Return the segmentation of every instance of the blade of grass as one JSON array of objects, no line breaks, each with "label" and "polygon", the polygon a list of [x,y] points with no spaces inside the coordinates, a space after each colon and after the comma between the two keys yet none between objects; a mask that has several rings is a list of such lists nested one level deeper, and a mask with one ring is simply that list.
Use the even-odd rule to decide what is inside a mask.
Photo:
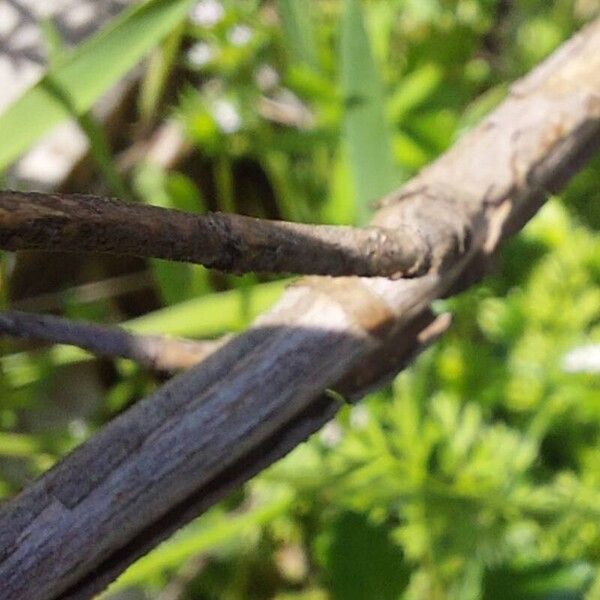
[{"label": "blade of grass", "polygon": [[172,70],[177,58],[181,45],[185,28],[183,24],[179,24],[166,38],[159,48],[155,50],[149,60],[145,75],[142,81],[139,98],[139,108],[140,120],[144,126],[148,126],[155,119],[160,108],[160,104]]},{"label": "blade of grass", "polygon": [[315,37],[310,15],[310,3],[305,0],[278,0],[277,4],[285,38],[288,47],[295,61],[305,64],[316,70],[318,69],[318,58]]},{"label": "blade of grass", "polygon": [[210,337],[230,331],[240,331],[248,325],[248,320],[253,319],[275,301],[290,281],[282,280],[256,285],[250,290],[233,290],[209,295],[172,306],[129,321],[124,325],[134,332],[142,334],[159,333],[187,337]]},{"label": "blade of grass", "polygon": [[69,116],[75,120],[87,138],[91,154],[104,180],[113,194],[123,199],[131,199],[128,189],[115,164],[109,142],[102,127],[96,120],[90,111],[80,113],[76,110],[72,100],[61,88],[56,87],[52,81],[48,80],[48,91],[55,95],[56,100],[62,103]]},{"label": "blade of grass", "polygon": [[[133,187],[138,197],[147,204],[193,212],[204,212],[206,204],[198,188],[191,179],[180,173],[166,171],[148,162],[141,164],[136,168],[133,183]],[[165,305],[174,305],[213,290],[208,283],[207,270],[200,266],[155,259],[151,259],[149,263]]]},{"label": "blade of grass", "polygon": [[0,432],[0,456],[28,457],[38,452],[40,448],[39,441],[32,435],[18,433]]},{"label": "blade of grass", "polygon": [[[88,140],[90,152],[104,180],[113,194],[124,199],[131,199],[128,189],[115,164],[108,140],[102,127],[96,120],[90,110],[79,114],[73,105],[71,96],[67,94],[63,88],[54,85],[53,81],[49,79],[48,88],[63,105],[68,114],[76,121]],[[63,44],[60,34],[51,18],[42,21],[41,26],[49,58],[49,69],[51,70],[67,60],[71,53],[69,49]]]},{"label": "blade of grass", "polygon": [[142,4],[135,6],[117,18],[113,24],[99,33],[49,69],[46,75],[0,116],[0,170],[4,169],[14,161],[50,128],[70,116],[69,111],[56,95],[57,88],[68,98],[75,113],[80,115],[89,110],[95,101],[133,67],[153,47],[179,24],[184,19],[193,0],[150,0]]},{"label": "blade of grass", "polygon": [[60,62],[68,54],[68,50],[63,42],[61,35],[52,17],[46,17],[40,21],[39,26],[41,31],[48,57],[48,64],[51,66]]},{"label": "blade of grass", "polygon": [[360,6],[359,0],[345,0],[344,10],[341,27],[341,74],[344,103],[343,136],[347,145],[356,195],[356,204],[360,222],[365,222],[369,214],[369,202],[391,191],[398,181],[393,161],[390,132],[386,119],[383,90],[366,31]]},{"label": "blade of grass", "polygon": [[398,123],[402,121],[412,110],[419,107],[427,101],[439,87],[442,81],[443,74],[440,66],[434,63],[427,63],[420,66],[404,77],[402,79],[399,88],[391,97],[388,103],[387,112],[393,122]]}]

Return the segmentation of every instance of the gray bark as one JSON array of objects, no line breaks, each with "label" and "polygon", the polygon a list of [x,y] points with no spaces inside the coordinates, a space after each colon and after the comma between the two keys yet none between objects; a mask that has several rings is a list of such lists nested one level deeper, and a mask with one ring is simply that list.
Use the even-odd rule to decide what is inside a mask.
[{"label": "gray bark", "polygon": [[113,358],[124,358],[132,360],[151,369],[170,372],[188,368],[196,364],[218,349],[227,340],[209,341],[200,341],[155,335],[141,335],[132,333],[118,327],[105,326],[53,316],[11,310],[0,312],[0,334],[23,339],[73,345],[102,356]]},{"label": "gray bark", "polygon": [[393,354],[399,368],[437,328],[427,308],[432,300],[468,285],[504,237],[518,230],[534,214],[549,193],[565,182],[600,145],[600,21],[595,21],[513,88],[505,102],[448,152],[399,191],[385,200],[372,224],[389,228],[407,225],[422,229],[436,247],[455,249],[427,275],[413,280],[307,278],[290,287],[276,306],[257,321],[251,329],[114,420],[6,506],[0,516],[0,596],[5,600],[47,600],[61,598],[90,598],[136,558],[239,484],[291,449],[336,412],[336,402],[320,393],[343,379],[344,390],[357,393],[388,374],[393,365],[380,363],[379,357]]}]

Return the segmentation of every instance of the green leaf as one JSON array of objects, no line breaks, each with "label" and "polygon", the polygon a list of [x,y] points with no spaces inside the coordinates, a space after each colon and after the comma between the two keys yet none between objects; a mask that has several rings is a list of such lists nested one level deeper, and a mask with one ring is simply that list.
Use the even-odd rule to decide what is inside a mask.
[{"label": "green leaf", "polygon": [[394,166],[389,127],[387,123],[382,86],[370,46],[358,0],[346,0],[341,29],[341,71],[344,102],[344,119],[343,128],[344,140],[347,145],[356,193],[357,212],[361,221],[367,221],[370,202],[391,191],[399,180]]},{"label": "green leaf", "polygon": [[166,305],[175,305],[180,302],[188,300],[190,296],[191,280],[191,266],[185,263],[173,262],[157,259],[151,259],[149,262],[153,276],[159,289],[162,302]]},{"label": "green leaf", "polygon": [[134,332],[153,334],[160,333],[192,337],[209,337],[231,331],[239,331],[248,325],[248,320],[258,315],[275,301],[289,281],[275,281],[254,286],[251,290],[242,289],[212,294],[168,307],[130,321],[124,324]]},{"label": "green leaf", "polygon": [[69,100],[65,97],[64,106],[70,109],[78,124],[87,137],[91,154],[104,180],[107,184],[113,194],[122,199],[131,199],[126,183],[121,175],[113,158],[109,141],[100,123],[96,121],[90,111],[83,114],[78,114],[73,110]]},{"label": "green leaf", "polygon": [[426,165],[429,161],[431,157],[425,148],[409,135],[402,132],[395,133],[393,142],[394,154],[397,161],[409,169],[416,170]]},{"label": "green leaf", "polygon": [[341,225],[350,225],[356,221],[356,206],[348,200],[353,197],[354,193],[353,181],[347,156],[346,148],[340,147],[332,165],[331,179],[329,195],[321,207],[321,218],[323,222]]},{"label": "green leaf", "polygon": [[585,590],[593,577],[593,569],[588,565],[582,563],[567,565],[556,563],[530,567],[526,569],[501,568],[488,571],[484,578],[484,600],[494,600],[502,598],[510,598],[514,600],[548,600],[552,598],[567,600],[583,599]]},{"label": "green leaf", "polygon": [[[5,169],[54,125],[71,116],[71,109],[80,115],[89,110],[95,101],[140,61],[142,57],[184,19],[193,0],[150,0],[125,12],[110,26],[99,33],[49,69],[46,75],[0,116],[0,170]],[[68,98],[70,107],[65,106],[64,98]]]},{"label": "green leaf", "polygon": [[362,513],[347,513],[339,517],[328,532],[323,559],[324,558],[331,597],[335,600],[361,600],[367,598],[374,600],[397,600],[408,583],[410,570],[400,549],[389,540],[388,527],[371,523]]},{"label": "green leaf", "polygon": [[110,588],[111,592],[131,585],[147,583],[148,579],[154,577],[162,571],[175,568],[192,556],[214,549],[223,544],[246,534],[256,528],[271,522],[277,517],[290,509],[294,496],[287,488],[270,489],[271,499],[241,514],[229,514],[214,510],[161,546],[129,568]]},{"label": "green leaf", "polygon": [[427,101],[439,87],[441,83],[443,74],[440,66],[434,63],[427,63],[420,66],[406,76],[401,80],[397,90],[392,96],[388,104],[388,112],[393,122],[400,122],[413,110]]},{"label": "green leaf", "polygon": [[[198,188],[190,178],[178,172],[168,172],[151,163],[143,163],[136,168],[133,184],[135,190],[140,198],[148,204],[191,212],[204,212],[205,203]],[[150,262],[154,277],[161,293],[161,297],[165,305],[173,305],[188,299],[199,292],[206,293],[210,291],[206,275],[207,271],[202,266],[176,262],[170,262],[153,258]]]},{"label": "green leaf", "polygon": [[48,17],[41,20],[39,24],[44,41],[46,50],[48,55],[48,61],[50,65],[61,62],[68,53],[68,49],[65,45],[59,31],[51,17]]},{"label": "green leaf", "polygon": [[314,32],[310,12],[310,4],[303,0],[278,0],[278,7],[280,16],[287,45],[295,61],[306,64],[316,70],[318,67],[318,58]]},{"label": "green leaf", "polygon": [[185,26],[182,24],[173,30],[151,56],[143,79],[141,83],[138,104],[141,121],[147,126],[157,115],[169,77],[179,53],[184,32]]},{"label": "green leaf", "polygon": [[0,432],[0,456],[15,456],[26,457],[34,454],[39,451],[39,440],[35,437],[31,435],[16,433]]},{"label": "green leaf", "polygon": [[[70,96],[61,89],[56,88],[56,98],[62,102],[65,109],[76,121],[82,131],[87,136],[90,152],[104,180],[113,194],[124,199],[131,199],[128,189],[113,159],[109,142],[102,127],[90,112],[78,113],[72,105]],[[51,69],[65,62],[72,52],[64,45],[59,31],[51,18],[40,21],[40,25],[46,44],[49,68]]]}]

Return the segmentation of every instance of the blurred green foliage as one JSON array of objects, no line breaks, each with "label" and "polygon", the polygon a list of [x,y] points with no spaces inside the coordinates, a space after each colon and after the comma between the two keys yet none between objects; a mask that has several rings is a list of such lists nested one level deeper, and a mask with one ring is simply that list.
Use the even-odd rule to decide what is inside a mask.
[{"label": "blurred green foliage", "polygon": [[[185,599],[392,599],[421,600],[600,598],[600,375],[565,368],[565,355],[574,348],[600,342],[600,163],[597,158],[502,251],[495,274],[461,296],[436,303],[435,309],[453,313],[453,329],[392,384],[355,407],[348,407],[323,431],[129,569],[106,596],[137,586],[147,598],[158,598],[167,585]],[[138,164],[127,182],[136,200],[190,211],[221,210],[314,222],[355,223],[365,218],[371,200],[398,185],[442,152],[504,98],[511,81],[525,73],[600,10],[597,0],[280,0],[276,2],[203,0],[192,8],[188,21],[174,23],[148,65],[139,106],[145,128],[169,116],[181,122],[194,148],[193,166],[166,173],[147,163]],[[100,369],[80,352],[63,348],[18,352],[5,341],[0,366],[0,495],[10,496],[117,413],[158,385],[153,377],[125,361]],[[106,321],[127,321],[132,330],[204,337],[240,330],[275,299],[283,283],[211,275],[202,268],[149,261],[159,305],[143,317],[127,311],[111,297],[85,301],[68,292],[59,295],[61,313]],[[172,10],[186,3],[147,2],[156,9]],[[186,84],[169,94],[169,81],[174,72]],[[3,256],[4,283],[10,287],[11,260]]]}]

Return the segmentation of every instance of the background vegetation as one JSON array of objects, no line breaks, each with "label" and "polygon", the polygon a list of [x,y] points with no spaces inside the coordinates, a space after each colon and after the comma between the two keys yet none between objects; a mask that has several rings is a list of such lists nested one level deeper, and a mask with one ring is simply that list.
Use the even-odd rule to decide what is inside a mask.
[{"label": "background vegetation", "polygon": [[[435,306],[454,315],[453,330],[386,389],[347,409],[319,434],[129,569],[111,588],[108,597],[136,589],[140,598],[233,599],[535,599],[600,597],[600,374],[570,351],[600,341],[600,160],[593,162],[560,197],[553,198],[528,227],[504,249],[495,274],[469,292]],[[51,60],[47,77],[0,117],[0,169],[4,169],[65,115],[75,116],[89,138],[97,172],[96,187],[133,200],[194,211],[218,210],[310,222],[359,223],[367,220],[371,201],[395,188],[448,147],[505,96],[510,82],[528,71],[600,10],[597,0],[281,0],[277,2],[151,0],[137,5],[96,37],[73,50],[63,48],[50,22],[46,27]],[[72,317],[127,324],[134,330],[207,338],[242,329],[278,296],[285,282],[209,273],[202,268],[155,261],[116,261],[99,257],[51,257],[38,253],[16,259],[3,255],[2,303],[9,308],[34,297],[39,307]],[[93,361],[79,351],[2,341],[0,363],[0,495],[7,499],[122,410],[160,384],[160,378],[124,361]],[[94,101],[150,50],[127,137],[117,145],[88,112]],[[141,160],[125,173],[117,158],[166,119],[181,123],[191,147],[176,169],[165,171]],[[122,281],[123,272],[149,275],[139,289],[123,291],[109,282]],[[89,282],[110,278],[102,293],[89,293]]]}]

